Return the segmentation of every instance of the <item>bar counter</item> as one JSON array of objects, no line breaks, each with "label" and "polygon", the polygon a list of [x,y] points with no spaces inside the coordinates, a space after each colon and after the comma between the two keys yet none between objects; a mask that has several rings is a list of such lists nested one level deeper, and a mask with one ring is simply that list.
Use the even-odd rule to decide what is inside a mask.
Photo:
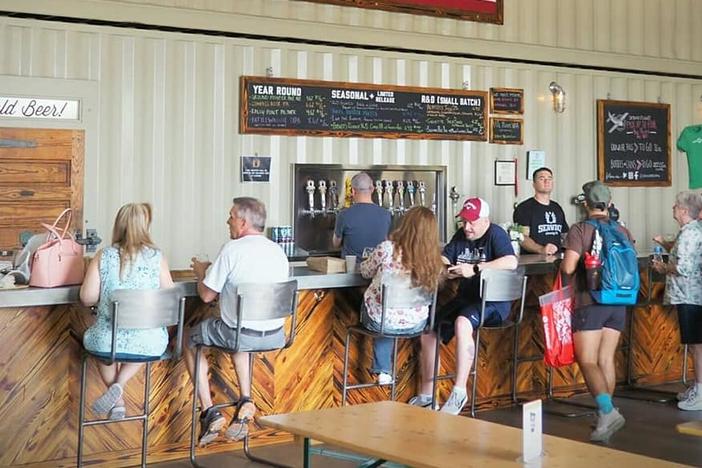
[{"label": "bar counter", "polygon": [[[69,332],[83,333],[91,321],[89,312],[77,303],[79,286],[49,289],[0,290],[0,466],[20,465],[62,467],[75,465],[79,385],[79,346]],[[321,274],[302,267],[291,267],[291,276],[298,279],[300,291],[296,340],[291,349],[258,355],[255,363],[253,394],[260,415],[340,406],[345,328],[358,322],[358,309],[366,281],[357,274]],[[656,283],[648,303],[648,275],[642,258],[641,304],[631,309],[635,317],[632,374],[641,383],[656,383],[680,379],[682,362],[676,317],[668,307],[659,306],[663,286]],[[189,440],[192,385],[182,361],[157,363],[152,368],[151,414],[149,440],[149,463],[187,457]],[[484,332],[481,345],[478,399],[480,409],[509,404],[512,330]],[[542,327],[538,307],[538,296],[552,289],[555,257],[524,255],[519,258],[529,278],[525,315],[520,332],[519,356],[539,356],[543,351]],[[85,462],[121,467],[138,464],[141,432],[137,422],[87,428],[85,443]],[[405,401],[414,394],[418,379],[417,342],[402,341],[398,351],[398,400]],[[212,352],[210,381],[215,402],[237,395],[236,379],[229,356]],[[547,378],[541,360],[520,364],[518,371],[518,390],[521,396],[532,398],[545,397]],[[173,273],[187,297],[186,325],[191,325],[214,312],[213,307],[202,303],[196,296],[193,278]],[[371,342],[366,339],[351,348],[351,383],[370,381]],[[560,396],[586,390],[576,365],[554,371],[554,389]],[[143,391],[143,372],[128,383],[125,394],[128,415],[138,412]],[[289,441],[291,436],[268,429],[252,428],[252,446]],[[349,404],[387,399],[389,390],[373,388],[349,392]],[[89,367],[87,402],[92,402],[104,390],[93,363]],[[626,380],[626,332],[616,358],[618,381]],[[222,439],[197,452],[201,454],[240,449],[242,444],[228,443]],[[454,369],[453,343],[442,350],[442,364]],[[452,384],[447,381],[440,384],[441,399],[446,399]],[[449,297],[454,281],[440,295],[440,302]]]}]

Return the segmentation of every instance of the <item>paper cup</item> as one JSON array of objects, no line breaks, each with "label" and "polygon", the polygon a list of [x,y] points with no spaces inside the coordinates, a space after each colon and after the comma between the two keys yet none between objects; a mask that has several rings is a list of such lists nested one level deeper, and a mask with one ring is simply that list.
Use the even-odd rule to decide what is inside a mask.
[{"label": "paper cup", "polygon": [[346,272],[349,273],[354,273],[356,269],[356,263],[357,259],[355,255],[348,255],[345,257],[346,267]]}]

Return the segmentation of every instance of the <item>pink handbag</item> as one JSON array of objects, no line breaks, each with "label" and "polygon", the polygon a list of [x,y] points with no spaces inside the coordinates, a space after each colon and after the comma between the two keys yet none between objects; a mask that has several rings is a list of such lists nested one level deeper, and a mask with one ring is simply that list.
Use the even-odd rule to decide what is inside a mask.
[{"label": "pink handbag", "polygon": [[[47,242],[37,248],[32,258],[30,281],[30,286],[47,288],[68,285],[73,285],[82,283],[84,275],[83,247],[77,243],[69,230],[72,215],[70,207],[61,213],[52,226],[42,223],[42,226],[48,230]],[[68,213],[66,224],[63,229],[57,228],[57,223]]]}]

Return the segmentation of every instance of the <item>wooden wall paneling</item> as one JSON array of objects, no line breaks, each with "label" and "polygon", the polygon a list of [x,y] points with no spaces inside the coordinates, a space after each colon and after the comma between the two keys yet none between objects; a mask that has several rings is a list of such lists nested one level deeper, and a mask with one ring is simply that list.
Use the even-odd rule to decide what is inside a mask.
[{"label": "wooden wall paneling", "polygon": [[[70,331],[83,332],[92,320],[86,310],[76,305],[0,309],[0,434],[0,466],[66,467],[75,465],[79,387],[79,346],[70,335]],[[262,354],[257,357],[253,393],[260,414],[281,413],[340,405],[343,343],[347,326],[357,323],[363,288],[342,289],[301,291],[299,300],[297,336],[293,347],[287,350]],[[187,457],[192,399],[192,385],[182,360],[152,365],[151,417],[149,424],[149,463]],[[676,317],[671,308],[654,305],[634,308],[636,315],[633,352],[634,372],[640,383],[650,384],[679,379],[682,363]],[[511,330],[483,334],[478,393],[479,409],[509,404],[512,338]],[[137,422],[86,429],[86,461],[112,466],[136,465],[139,459],[140,427]],[[552,276],[530,276],[525,317],[520,334],[520,354],[526,355],[542,353],[543,343],[537,296],[551,289]],[[419,340],[405,341],[399,350],[398,401],[406,401],[415,394],[419,379]],[[230,357],[222,353],[209,353],[211,389],[215,403],[238,395],[238,386]],[[546,375],[543,361],[521,364],[518,373],[518,387],[523,397],[545,397]],[[351,352],[351,382],[370,381],[371,340],[354,341]],[[586,391],[577,364],[557,370],[554,376],[555,392],[561,396]],[[144,384],[143,373],[139,373],[126,388],[127,412],[131,415],[140,410]],[[252,427],[252,447],[291,440],[288,434]],[[372,388],[349,392],[349,404],[389,399],[389,389]],[[188,299],[186,313],[187,324],[192,325],[216,310],[196,299]],[[89,366],[87,401],[88,405],[105,390],[92,361]],[[241,445],[222,439],[197,452],[203,454],[241,449]],[[455,371],[455,343],[442,347],[442,370]],[[625,380],[625,355],[620,348],[627,343],[624,335],[617,356],[617,380]],[[451,380],[439,384],[440,401],[445,401],[453,385]],[[661,288],[654,285],[654,299],[660,300]],[[450,289],[440,297],[444,302],[450,295]],[[647,292],[648,282],[645,274],[643,290]]]}]

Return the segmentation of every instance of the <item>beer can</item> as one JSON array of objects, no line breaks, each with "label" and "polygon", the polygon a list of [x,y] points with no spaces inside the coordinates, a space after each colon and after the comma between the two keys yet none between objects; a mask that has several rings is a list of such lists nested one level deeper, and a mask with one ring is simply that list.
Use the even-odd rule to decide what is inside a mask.
[{"label": "beer can", "polygon": [[270,227],[271,231],[271,240],[276,243],[280,242],[280,227],[276,226]]}]

